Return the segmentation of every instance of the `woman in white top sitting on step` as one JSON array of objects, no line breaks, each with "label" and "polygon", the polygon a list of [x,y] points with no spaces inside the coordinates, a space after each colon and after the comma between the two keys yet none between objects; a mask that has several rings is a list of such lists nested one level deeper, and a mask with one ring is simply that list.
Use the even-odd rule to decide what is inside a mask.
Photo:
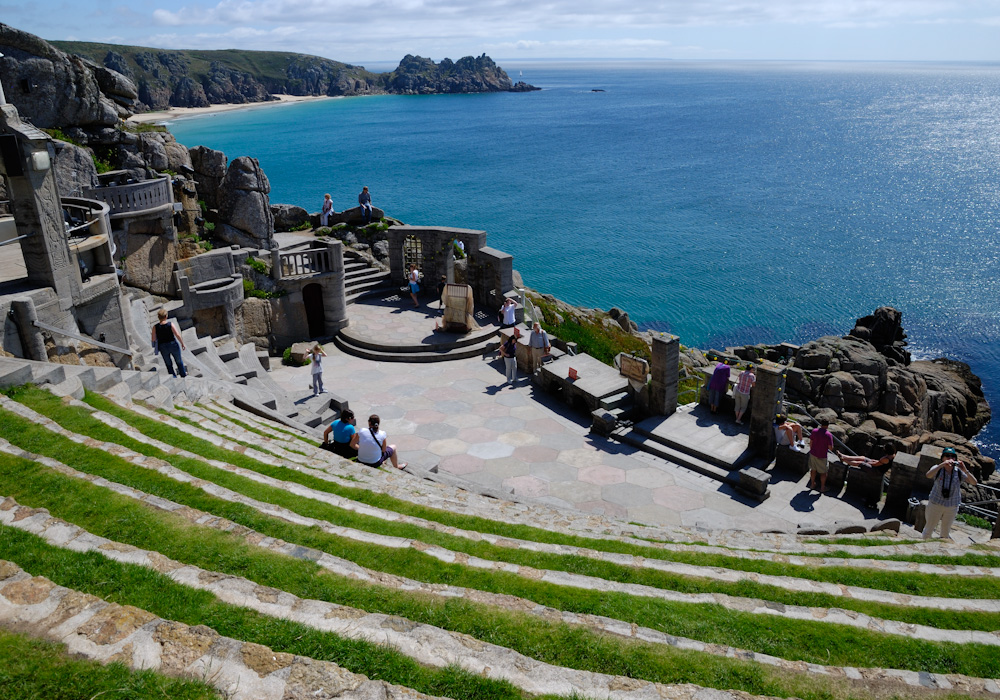
[{"label": "woman in white top sitting on step", "polygon": [[395,445],[386,445],[387,436],[384,431],[379,430],[380,419],[378,415],[372,414],[368,420],[368,428],[357,430],[351,438],[351,447],[357,449],[358,455],[358,461],[369,466],[378,467],[387,459],[391,462],[392,466],[398,469],[406,468],[406,463],[399,463]]}]

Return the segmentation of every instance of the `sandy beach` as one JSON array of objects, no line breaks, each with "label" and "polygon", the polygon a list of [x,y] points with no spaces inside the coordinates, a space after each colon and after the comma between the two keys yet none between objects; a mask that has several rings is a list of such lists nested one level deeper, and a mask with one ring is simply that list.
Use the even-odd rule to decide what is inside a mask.
[{"label": "sandy beach", "polygon": [[170,107],[165,110],[132,115],[128,121],[139,123],[151,123],[166,122],[188,117],[246,109],[288,104],[333,98],[326,96],[302,96],[275,94],[276,101],[258,102],[238,104],[218,104],[205,107]]}]

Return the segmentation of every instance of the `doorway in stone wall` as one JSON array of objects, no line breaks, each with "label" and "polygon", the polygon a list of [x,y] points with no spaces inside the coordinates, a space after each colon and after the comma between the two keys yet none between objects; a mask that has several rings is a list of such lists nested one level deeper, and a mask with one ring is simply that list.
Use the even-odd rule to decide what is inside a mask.
[{"label": "doorway in stone wall", "polygon": [[423,272],[423,250],[422,241],[414,236],[407,236],[403,242],[403,252],[404,274],[408,276],[411,264],[415,264],[420,271]]},{"label": "doorway in stone wall", "polygon": [[306,285],[302,290],[303,304],[305,309],[307,321],[309,338],[318,338],[326,335],[325,326],[325,314],[323,298],[323,291],[321,285],[315,283]]}]

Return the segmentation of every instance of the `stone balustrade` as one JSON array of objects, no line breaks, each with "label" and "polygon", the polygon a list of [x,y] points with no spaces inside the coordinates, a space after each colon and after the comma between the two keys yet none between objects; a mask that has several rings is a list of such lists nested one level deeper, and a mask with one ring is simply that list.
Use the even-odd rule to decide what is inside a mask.
[{"label": "stone balustrade", "polygon": [[292,277],[307,276],[332,272],[334,267],[329,248],[325,247],[319,248],[277,252],[277,264],[272,266],[272,278],[277,279]]},{"label": "stone balustrade", "polygon": [[170,176],[166,175],[155,179],[123,184],[102,186],[85,190],[85,195],[106,203],[110,208],[112,217],[133,215],[142,212],[146,212],[174,204]]}]

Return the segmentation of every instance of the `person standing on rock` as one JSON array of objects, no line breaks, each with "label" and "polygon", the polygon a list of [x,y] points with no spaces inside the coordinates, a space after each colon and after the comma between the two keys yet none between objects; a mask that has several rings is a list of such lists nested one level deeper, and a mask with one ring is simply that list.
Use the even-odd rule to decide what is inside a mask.
[{"label": "person standing on rock", "polygon": [[750,399],[750,394],[755,384],[756,380],[754,365],[751,362],[747,367],[740,375],[734,388],[735,417],[737,424],[742,424],[742,418],[749,405]]},{"label": "person standing on rock", "polygon": [[371,197],[368,186],[364,186],[362,191],[358,196],[358,202],[360,206],[363,220],[366,225],[371,222],[373,210],[371,203]]},{"label": "person standing on rock", "polygon": [[329,193],[325,194],[320,214],[320,225],[326,228],[329,224],[329,220],[330,216],[333,212],[333,205],[331,195]]},{"label": "person standing on rock", "polygon": [[931,539],[935,529],[940,523],[940,538],[950,540],[950,529],[957,515],[961,501],[961,482],[977,485],[977,480],[968,470],[965,464],[959,460],[955,449],[947,446],[942,453],[942,462],[930,468],[927,472],[927,477],[933,479],[933,486],[929,496],[925,514],[926,523],[922,535],[924,540]]},{"label": "person standing on rock", "polygon": [[832,433],[828,430],[829,420],[824,418],[820,420],[820,425],[811,432],[810,439],[809,467],[810,471],[810,490],[814,490],[817,473],[820,481],[820,493],[826,492],[826,483],[829,466],[828,461],[828,453],[833,447],[834,441]]},{"label": "person standing on rock", "polygon": [[167,310],[161,307],[157,313],[159,322],[152,328],[151,341],[158,350],[166,366],[167,370],[172,377],[177,377],[173,364],[175,361],[181,377],[186,377],[186,369],[181,356],[181,351],[186,348],[179,330],[167,317]]},{"label": "person standing on rock", "polygon": [[308,355],[311,362],[311,373],[313,393],[314,397],[325,392],[323,384],[323,377],[322,358],[327,356],[321,345],[317,343]]},{"label": "person standing on rock", "polygon": [[710,409],[711,413],[716,413],[722,397],[728,392],[730,376],[730,367],[726,361],[722,361],[717,363],[709,382],[708,388]]}]

